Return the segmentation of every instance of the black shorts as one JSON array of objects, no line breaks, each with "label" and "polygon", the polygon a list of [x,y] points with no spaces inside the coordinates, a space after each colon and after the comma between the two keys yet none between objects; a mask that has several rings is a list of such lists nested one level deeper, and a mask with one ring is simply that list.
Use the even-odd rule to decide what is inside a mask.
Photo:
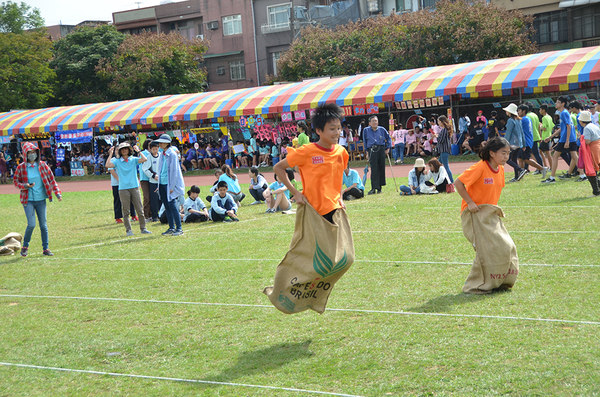
[{"label": "black shorts", "polygon": [[428,150],[422,149],[422,152],[427,156],[431,156],[432,152]]},{"label": "black shorts", "polygon": [[521,149],[520,153],[519,154],[519,158],[520,158],[524,160],[529,160],[531,157],[531,153],[532,149],[528,147],[524,148],[526,149]]},{"label": "black shorts", "polygon": [[540,141],[539,142],[539,150],[543,152],[550,151],[550,143],[542,140]]},{"label": "black shorts", "polygon": [[186,159],[186,160],[183,161],[183,165],[188,169],[192,168],[192,163]]},{"label": "black shorts", "polygon": [[574,142],[570,142],[568,147],[565,147],[565,142],[559,142],[554,148],[554,150],[562,153],[571,152],[576,152],[578,151],[578,147],[576,143]]}]

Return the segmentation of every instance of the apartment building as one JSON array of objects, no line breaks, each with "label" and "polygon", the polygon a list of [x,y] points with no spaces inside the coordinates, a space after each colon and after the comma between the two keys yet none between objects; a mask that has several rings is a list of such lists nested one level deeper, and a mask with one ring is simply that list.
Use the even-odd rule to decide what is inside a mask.
[{"label": "apartment building", "polygon": [[497,4],[510,10],[519,8],[526,14],[535,16],[534,27],[536,32],[532,38],[540,47],[540,51],[548,51],[572,48],[576,48],[600,45],[600,0],[521,0],[517,1],[509,0],[492,0]]},{"label": "apartment building", "polygon": [[118,31],[129,34],[135,34],[145,31],[166,33],[177,32],[188,38],[203,38],[211,42],[204,56],[204,65],[208,71],[208,90],[213,91],[253,87],[258,85],[258,77],[256,60],[253,13],[250,0],[190,0],[113,13],[113,21]]}]

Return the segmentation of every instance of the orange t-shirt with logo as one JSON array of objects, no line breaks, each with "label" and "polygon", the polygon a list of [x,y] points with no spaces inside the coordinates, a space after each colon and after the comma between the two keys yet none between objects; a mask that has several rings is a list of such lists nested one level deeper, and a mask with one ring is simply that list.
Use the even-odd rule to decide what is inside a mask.
[{"label": "orange t-shirt with logo", "polygon": [[349,160],[349,156],[346,150],[341,146],[336,144],[330,149],[326,149],[314,143],[310,143],[302,146],[296,149],[288,147],[288,153],[286,159],[290,167],[298,166],[301,175],[303,187],[302,193],[313,207],[320,215],[324,215],[340,207],[338,200],[339,200],[343,181],[343,173]]},{"label": "orange t-shirt with logo", "polygon": [[[498,170],[493,170],[489,163],[485,160],[481,160],[463,173],[458,179],[465,185],[467,192],[476,205],[488,204],[497,205],[501,194],[502,189],[505,185],[504,167],[501,165],[498,166]],[[461,212],[465,210],[469,205],[462,199]]]}]

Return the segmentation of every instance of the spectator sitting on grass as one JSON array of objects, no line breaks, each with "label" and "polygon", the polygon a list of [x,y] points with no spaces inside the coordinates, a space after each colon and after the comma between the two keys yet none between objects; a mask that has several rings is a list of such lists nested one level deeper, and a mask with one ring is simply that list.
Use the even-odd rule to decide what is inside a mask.
[{"label": "spectator sitting on grass", "polygon": [[235,201],[238,207],[245,196],[246,195],[241,192],[241,188],[237,177],[229,165],[226,164],[221,167],[222,172],[224,173],[219,176],[219,181],[226,181],[228,188],[228,194],[230,194]]},{"label": "spectator sitting on grass", "polygon": [[227,193],[228,189],[227,181],[219,181],[217,185],[217,191],[212,198],[211,205],[210,218],[215,222],[221,221],[225,222],[240,221],[237,217],[237,206],[233,198]]},{"label": "spectator sitting on grass", "polygon": [[185,223],[204,222],[209,219],[209,215],[205,205],[203,201],[199,198],[200,190],[199,186],[193,185],[187,193],[188,197],[185,201],[183,206],[184,210],[184,216],[183,220]]},{"label": "spectator sitting on grass", "polygon": [[434,157],[428,163],[429,168],[431,172],[431,180],[433,180],[433,185],[438,192],[442,193],[446,193],[446,186],[451,183],[448,175],[444,166],[440,163],[438,159]]},{"label": "spectator sitting on grass", "polygon": [[[272,183],[263,194],[265,198],[268,207],[265,213],[273,213],[283,211],[290,211],[292,207],[290,200],[290,193],[286,186],[282,183],[278,181],[277,174],[274,174],[275,182]],[[287,168],[285,173],[288,173],[288,179],[289,177],[289,172]],[[274,199],[273,194],[276,194]]]},{"label": "spectator sitting on grass", "polygon": [[429,180],[431,176],[426,169],[424,161],[422,158],[418,158],[415,162],[414,168],[410,171],[408,176],[409,186],[404,185],[400,186],[400,195],[412,195],[419,194],[421,185],[425,183],[425,181]]},{"label": "spectator sitting on grass", "polygon": [[364,185],[357,171],[350,169],[349,162],[343,174],[343,183],[346,187],[342,192],[343,200],[350,200],[359,199],[364,197]]},{"label": "spectator sitting on grass", "polygon": [[250,194],[254,197],[255,201],[251,205],[261,204],[266,198],[262,195],[268,187],[268,183],[262,174],[261,175],[256,167],[252,167],[249,171],[250,183]]}]

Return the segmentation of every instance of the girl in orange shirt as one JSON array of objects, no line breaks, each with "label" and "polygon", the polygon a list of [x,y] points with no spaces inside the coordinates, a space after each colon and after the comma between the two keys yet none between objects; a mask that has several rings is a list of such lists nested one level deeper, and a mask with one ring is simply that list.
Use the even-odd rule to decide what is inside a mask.
[{"label": "girl in orange shirt", "polygon": [[463,199],[461,208],[461,212],[468,208],[472,212],[478,212],[480,204],[488,204],[497,205],[502,189],[505,185],[504,174],[504,165],[509,158],[510,152],[510,144],[505,138],[495,137],[488,141],[488,144],[479,152],[479,156],[482,160],[468,169],[456,180],[455,184],[456,190]]}]

